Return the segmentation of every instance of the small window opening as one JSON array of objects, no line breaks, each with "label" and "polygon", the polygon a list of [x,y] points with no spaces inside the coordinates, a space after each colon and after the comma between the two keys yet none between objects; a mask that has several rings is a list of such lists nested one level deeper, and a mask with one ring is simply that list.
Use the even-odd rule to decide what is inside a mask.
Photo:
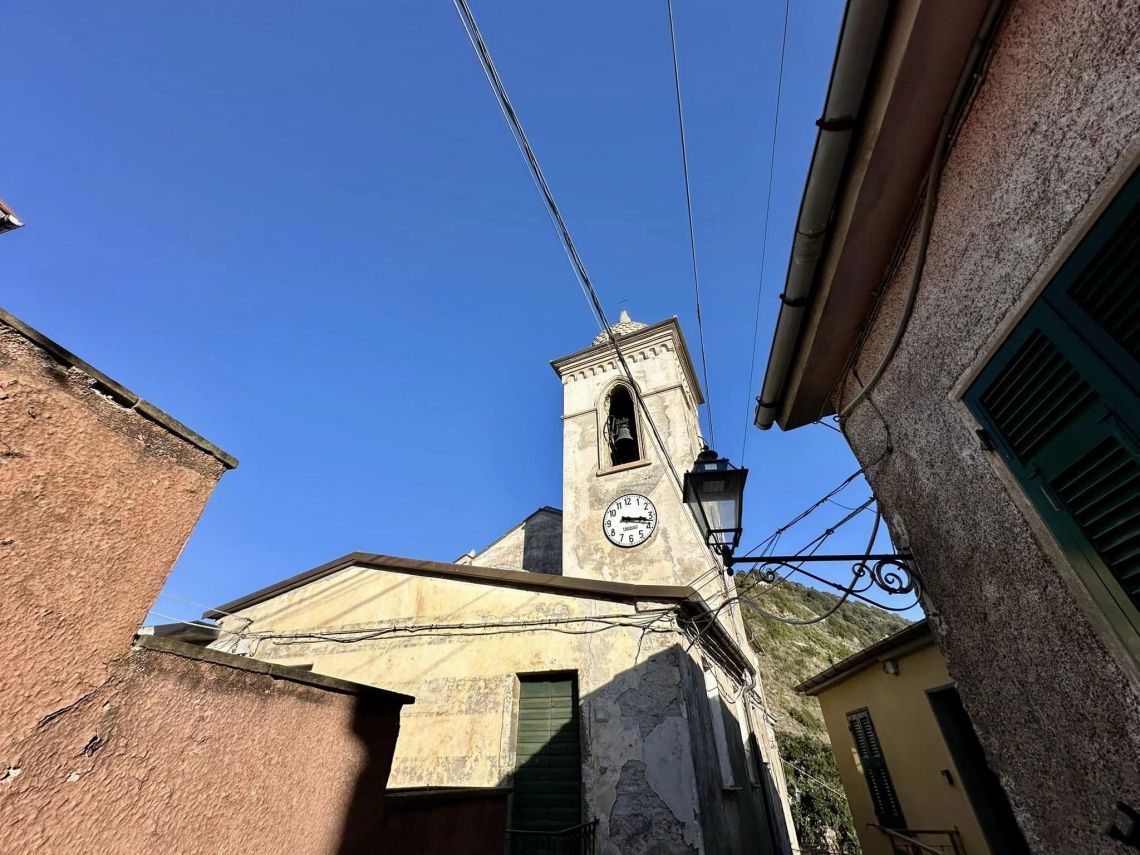
[{"label": "small window opening", "polygon": [[623,385],[617,385],[609,395],[604,432],[610,455],[610,465],[615,466],[638,461],[641,457],[633,400],[629,390]]}]

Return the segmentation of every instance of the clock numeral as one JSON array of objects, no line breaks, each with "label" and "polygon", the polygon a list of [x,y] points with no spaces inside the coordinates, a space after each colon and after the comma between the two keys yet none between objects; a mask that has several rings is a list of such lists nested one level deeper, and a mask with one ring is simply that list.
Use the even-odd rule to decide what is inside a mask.
[{"label": "clock numeral", "polygon": [[629,494],[615,498],[607,507],[603,514],[603,532],[612,543],[627,548],[637,546],[646,542],[654,533],[657,523],[656,507],[648,497],[638,494]]}]

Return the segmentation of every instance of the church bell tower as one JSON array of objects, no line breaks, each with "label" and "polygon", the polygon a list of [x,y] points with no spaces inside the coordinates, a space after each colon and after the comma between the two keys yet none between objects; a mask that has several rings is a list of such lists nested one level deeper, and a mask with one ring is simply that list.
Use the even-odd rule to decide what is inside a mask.
[{"label": "church bell tower", "polygon": [[681,498],[681,492],[668,463],[681,479],[703,446],[697,408],[704,400],[677,318],[649,325],[633,321],[625,310],[612,330],[657,431],[656,436],[605,332],[596,337],[590,347],[550,363],[563,382],[563,575],[646,584],[686,585],[713,566],[713,560]]}]

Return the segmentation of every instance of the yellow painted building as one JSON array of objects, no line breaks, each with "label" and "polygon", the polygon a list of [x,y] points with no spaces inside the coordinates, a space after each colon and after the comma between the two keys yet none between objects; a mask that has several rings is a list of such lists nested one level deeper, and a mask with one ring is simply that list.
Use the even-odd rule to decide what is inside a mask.
[{"label": "yellow painted building", "polygon": [[826,669],[798,686],[796,690],[818,698],[864,855],[947,853],[975,855],[1014,855],[1027,851],[1000,783],[989,766],[926,620],[916,623]]}]

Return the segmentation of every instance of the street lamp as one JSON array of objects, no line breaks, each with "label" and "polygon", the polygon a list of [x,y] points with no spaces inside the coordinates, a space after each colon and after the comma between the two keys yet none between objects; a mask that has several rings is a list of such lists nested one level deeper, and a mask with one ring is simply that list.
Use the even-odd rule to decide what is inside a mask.
[{"label": "street lamp", "polygon": [[[816,554],[735,556],[742,532],[742,508],[744,488],[748,470],[736,467],[706,446],[697,457],[692,469],[684,475],[683,501],[693,515],[707,545],[722,558],[726,572],[733,576],[734,566],[744,564],[754,567],[765,581],[774,582],[782,568],[797,572],[856,597],[880,605],[859,595],[867,587],[855,589],[855,583],[865,576],[869,576],[868,586],[872,584],[891,594],[918,592],[918,582],[910,566],[911,556],[908,552],[873,553],[874,534],[865,554]],[[806,570],[803,565],[819,562],[852,562],[854,577],[851,586],[846,588]],[[875,532],[879,529],[877,516]]]},{"label": "street lamp", "polygon": [[692,470],[684,474],[683,499],[693,515],[708,546],[725,559],[726,567],[739,543],[742,532],[742,504],[744,487],[748,470],[736,467],[706,446],[697,457]]}]

